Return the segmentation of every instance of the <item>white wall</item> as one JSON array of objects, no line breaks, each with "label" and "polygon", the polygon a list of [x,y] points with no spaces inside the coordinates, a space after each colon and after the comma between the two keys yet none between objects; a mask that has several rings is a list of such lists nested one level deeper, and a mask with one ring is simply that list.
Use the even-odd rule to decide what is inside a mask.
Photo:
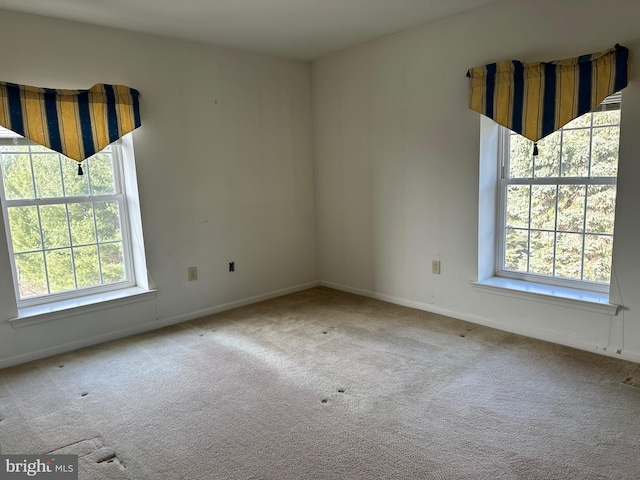
[{"label": "white wall", "polygon": [[[478,204],[480,115],[468,109],[468,83],[465,73],[471,67],[505,59],[542,62],[609,49],[618,42],[640,53],[640,36],[637,21],[640,16],[640,2],[633,0],[514,0],[502,2],[325,57],[313,62],[313,84],[320,279],[325,284],[598,352],[621,356],[640,361],[640,224],[637,211],[640,204],[640,189],[633,183],[640,180],[640,136],[636,131],[640,121],[640,62],[634,62],[629,87],[624,91],[614,261],[618,291],[611,297],[626,307],[619,316],[475,291],[468,282],[478,279]],[[431,275],[431,259],[442,260],[442,275]]]},{"label": "white wall", "polygon": [[[467,109],[467,68],[503,59],[549,60],[602,50],[619,42],[640,53],[640,37],[636,26],[640,5],[636,0],[510,0],[316,60],[311,76],[309,64],[0,10],[0,41],[4,44],[0,80],[57,88],[86,88],[98,82],[126,84],[141,90],[143,126],[134,133],[136,156],[149,273],[158,288],[158,299],[16,329],[5,321],[16,315],[6,244],[0,235],[0,366],[185,319],[271,294],[310,285],[319,280],[342,288],[579,347],[609,353],[621,347],[623,357],[640,360],[640,253],[640,229],[637,219],[640,191],[632,183],[640,177],[640,138],[634,130],[640,123],[640,62],[633,63],[632,80],[624,95],[614,263],[619,288],[613,299],[626,305],[619,317],[474,291],[468,282],[477,278],[479,115]],[[186,282],[186,267],[198,265],[199,281]],[[442,275],[430,274],[431,259],[442,260]],[[227,263],[234,260],[238,271],[227,273]]]},{"label": "white wall", "polygon": [[[87,88],[96,83],[120,83],[140,90],[143,127],[133,132],[149,274],[158,289],[157,301],[150,301],[21,328],[13,328],[5,321],[16,314],[6,242],[0,237],[0,366],[84,344],[192,317],[280,291],[299,288],[317,280],[316,215],[312,148],[310,66],[306,63],[4,11],[0,10],[1,80],[37,86],[60,88]],[[188,266],[198,266],[199,280],[187,282]],[[228,273],[229,261],[236,261],[236,272]]]}]

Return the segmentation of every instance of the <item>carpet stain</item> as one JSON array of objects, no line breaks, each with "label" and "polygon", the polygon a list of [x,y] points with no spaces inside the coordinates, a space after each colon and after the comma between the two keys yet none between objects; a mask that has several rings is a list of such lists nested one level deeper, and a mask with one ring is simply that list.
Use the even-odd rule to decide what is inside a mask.
[{"label": "carpet stain", "polygon": [[640,388],[640,366],[636,366],[627,376],[623,381],[622,383],[628,385],[638,388]]},{"label": "carpet stain", "polygon": [[341,388],[337,390],[339,393],[345,393],[346,391],[346,389],[342,388]]},{"label": "carpet stain", "polygon": [[322,399],[321,402],[321,403],[325,404],[328,403],[328,399],[324,398],[326,399]]},{"label": "carpet stain", "polygon": [[97,452],[98,456],[96,462],[98,464],[114,464],[118,466],[122,471],[126,468],[115,452],[109,449],[102,449]]}]

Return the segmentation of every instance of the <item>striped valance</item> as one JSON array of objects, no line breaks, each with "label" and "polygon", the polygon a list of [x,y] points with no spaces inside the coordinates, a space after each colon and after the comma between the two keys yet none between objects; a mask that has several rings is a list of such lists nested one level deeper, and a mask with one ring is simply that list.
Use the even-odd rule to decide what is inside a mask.
[{"label": "striped valance", "polygon": [[89,157],[141,125],[139,106],[139,91],[125,86],[101,84],[95,85],[88,90],[65,90],[33,87],[4,82],[0,82],[0,125],[13,131],[41,145],[45,146],[79,162]]},{"label": "striped valance", "polygon": [[559,129],[571,121],[595,108],[606,98],[627,86],[628,78],[629,49],[616,44],[611,50],[558,61],[538,63],[526,63],[519,61],[504,61],[470,69],[467,73],[470,81],[470,108],[491,118],[497,123],[510,129],[535,142]]}]

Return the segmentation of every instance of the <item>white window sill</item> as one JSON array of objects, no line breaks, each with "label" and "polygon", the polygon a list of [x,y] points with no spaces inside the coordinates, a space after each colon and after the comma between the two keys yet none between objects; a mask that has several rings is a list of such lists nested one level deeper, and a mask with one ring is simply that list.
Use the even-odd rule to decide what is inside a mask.
[{"label": "white window sill", "polygon": [[18,308],[18,317],[9,320],[10,325],[14,328],[19,328],[54,320],[88,313],[99,310],[147,300],[155,298],[156,290],[148,290],[138,287],[131,287],[123,289],[96,294],[29,307]]},{"label": "white window sill", "polygon": [[562,306],[582,309],[612,315],[617,315],[622,307],[609,302],[608,294],[570,288],[523,281],[500,277],[491,277],[484,280],[471,283],[474,289],[481,291],[548,303],[556,304]]}]

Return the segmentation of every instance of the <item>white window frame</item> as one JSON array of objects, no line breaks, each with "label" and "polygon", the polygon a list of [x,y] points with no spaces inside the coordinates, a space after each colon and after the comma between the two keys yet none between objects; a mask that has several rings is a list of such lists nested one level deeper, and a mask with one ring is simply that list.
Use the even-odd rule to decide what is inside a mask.
[{"label": "white window frame", "polygon": [[[541,274],[520,272],[509,270],[505,267],[505,260],[507,201],[508,185],[585,185],[588,189],[588,185],[617,185],[617,177],[570,177],[508,178],[509,166],[510,139],[511,135],[509,129],[498,125],[498,189],[495,256],[495,276],[568,288],[604,293],[609,293],[610,283],[603,283],[586,280],[571,279]],[[597,108],[592,111],[607,110],[610,104],[616,104],[621,105],[621,96],[619,93],[609,97]],[[603,127],[594,127],[593,123],[590,128],[591,132],[595,129]],[[530,210],[529,219],[529,231],[530,233],[531,214]],[[584,249],[581,262],[584,262]],[[607,235],[613,238],[615,234]],[[620,126],[620,124],[606,126]],[[558,199],[556,195],[556,209]],[[586,208],[584,213],[586,217]]]},{"label": "white window frame", "polygon": [[[4,222],[4,227],[9,250],[16,303],[18,309],[41,305],[124,289],[136,286],[136,281],[128,204],[127,200],[124,167],[124,148],[122,139],[111,144],[115,194],[107,194],[70,197],[59,197],[10,200],[6,200],[2,174],[0,174],[0,200]],[[126,279],[119,282],[82,288],[24,299],[20,298],[17,274],[9,223],[8,207],[51,205],[66,205],[76,203],[86,203],[106,200],[117,202],[119,207],[120,228],[122,239]],[[36,143],[21,137],[9,137],[3,134],[0,138],[0,145],[12,144],[37,146]],[[32,171],[32,181],[36,181]],[[45,257],[45,275],[46,271],[46,255]]]}]

